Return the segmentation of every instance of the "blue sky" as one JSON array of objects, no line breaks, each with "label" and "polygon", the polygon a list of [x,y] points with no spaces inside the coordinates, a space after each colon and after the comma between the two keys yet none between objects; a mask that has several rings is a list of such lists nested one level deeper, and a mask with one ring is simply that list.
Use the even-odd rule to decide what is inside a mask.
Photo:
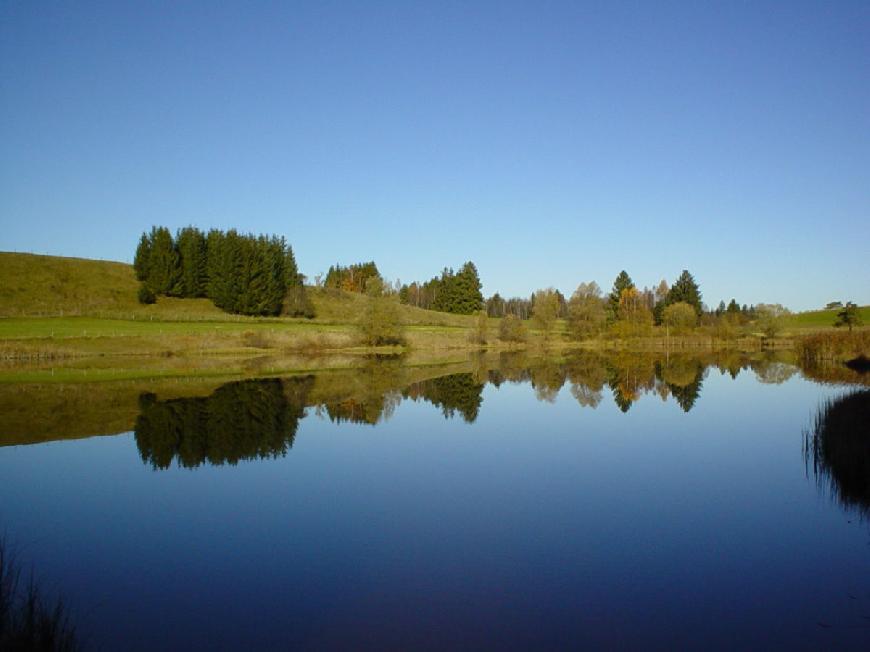
[{"label": "blue sky", "polygon": [[0,11],[0,249],[131,261],[138,235],[153,224],[229,228],[286,235],[304,272],[312,277],[331,265],[373,259],[388,279],[425,279],[471,258],[479,267],[486,294],[523,295],[552,284],[568,294],[582,281],[595,280],[606,290],[624,267],[639,286],[674,280],[685,267],[694,274],[709,305],[735,297],[740,303],[779,302],[803,310],[837,299],[870,302],[870,3],[460,2],[214,2],[56,3],[4,1]]}]

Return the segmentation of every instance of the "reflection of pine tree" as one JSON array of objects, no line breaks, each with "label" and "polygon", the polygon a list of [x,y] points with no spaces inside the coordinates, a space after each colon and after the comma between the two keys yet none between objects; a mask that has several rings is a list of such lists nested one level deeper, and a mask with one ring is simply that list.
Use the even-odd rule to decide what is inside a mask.
[{"label": "reflection of pine tree", "polygon": [[623,389],[617,384],[611,385],[614,400],[619,409],[624,413],[628,411],[633,403],[632,399],[628,397],[623,393]]},{"label": "reflection of pine tree", "polygon": [[658,380],[666,385],[670,393],[685,412],[690,411],[700,394],[706,367],[701,361],[693,358],[683,358],[677,357],[672,359],[666,364],[660,362],[656,364],[655,372]]},{"label": "reflection of pine tree", "polygon": [[220,386],[211,396],[204,398],[187,398],[158,401],[151,393],[140,396],[140,413],[135,425],[135,437],[142,459],[157,469],[169,468],[174,458],[181,467],[194,468],[206,462],[216,465],[237,463],[242,460],[282,456],[292,447],[299,419],[303,417],[305,396],[313,381],[312,377],[281,380],[276,379],[241,381]]},{"label": "reflection of pine tree", "polygon": [[675,385],[669,385],[672,395],[683,410],[687,412],[691,410],[700,393],[702,382],[701,374],[700,373],[694,382],[682,387]]},{"label": "reflection of pine tree", "polygon": [[481,394],[484,384],[475,380],[473,374],[465,373],[445,376],[416,383],[403,392],[404,397],[415,399],[419,397],[442,409],[445,418],[452,418],[458,412],[466,422],[471,423],[477,419],[482,401]]}]

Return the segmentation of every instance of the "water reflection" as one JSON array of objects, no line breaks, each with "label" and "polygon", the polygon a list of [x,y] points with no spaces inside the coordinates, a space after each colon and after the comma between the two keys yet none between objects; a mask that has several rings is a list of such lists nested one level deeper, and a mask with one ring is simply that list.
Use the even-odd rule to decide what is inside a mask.
[{"label": "water reflection", "polygon": [[424,400],[441,409],[445,418],[452,418],[458,414],[468,423],[472,423],[477,419],[482,401],[482,393],[485,383],[478,381],[473,373],[463,373],[444,376],[415,383],[403,391],[402,396],[415,401]]},{"label": "water reflection", "polygon": [[164,469],[174,458],[187,467],[207,462],[228,463],[265,455],[280,455],[290,447],[297,423],[306,409],[336,423],[376,424],[390,417],[400,403],[407,400],[431,404],[446,417],[474,423],[483,408],[486,385],[497,388],[506,383],[526,385],[538,400],[552,403],[566,389],[581,409],[615,406],[624,413],[646,396],[669,402],[683,412],[693,411],[702,400],[707,376],[716,372],[734,378],[749,371],[759,383],[783,383],[799,373],[816,382],[853,385],[870,385],[870,379],[842,365],[799,369],[790,363],[787,351],[769,355],[747,355],[732,351],[682,354],[579,351],[548,358],[526,352],[494,352],[438,364],[408,365],[403,358],[341,359],[341,367],[324,369],[302,379],[236,382],[223,386],[208,377],[126,381],[92,384],[0,384],[0,446],[137,431],[147,462]]},{"label": "water reflection", "polygon": [[794,372],[778,361],[724,359],[706,361],[694,356],[606,355],[585,351],[559,359],[530,357],[524,353],[508,353],[471,360],[473,371],[425,376],[402,365],[402,360],[371,360],[351,371],[277,379],[235,381],[221,386],[205,397],[159,399],[152,393],[143,393],[139,400],[140,411],[135,423],[135,439],[143,460],[157,470],[169,468],[174,462],[189,469],[205,464],[235,464],[243,460],[283,456],[292,447],[299,423],[310,406],[315,414],[336,423],[376,424],[389,418],[402,401],[425,402],[439,409],[446,419],[459,418],[472,424],[481,413],[485,384],[528,383],[539,401],[553,403],[567,382],[570,393],[582,408],[599,408],[608,388],[615,404],[624,413],[648,393],[666,401],[672,399],[685,413],[693,409],[699,399],[706,375],[711,366],[734,377],[747,367],[769,382],[781,382]]},{"label": "water reflection", "polygon": [[826,485],[840,504],[848,509],[855,509],[866,516],[870,516],[870,425],[870,390],[860,390],[827,402],[818,410],[812,429],[805,434],[804,451],[807,464],[811,464],[814,476],[820,485]]},{"label": "water reflection", "polygon": [[305,397],[313,381],[313,376],[299,378],[238,381],[224,384],[206,398],[183,398],[160,401],[151,393],[140,396],[140,413],[135,426],[135,439],[142,459],[156,469],[169,469],[174,459],[181,467],[194,468],[207,462],[213,465],[235,464],[242,460],[283,456],[292,447],[299,421],[304,414]]}]

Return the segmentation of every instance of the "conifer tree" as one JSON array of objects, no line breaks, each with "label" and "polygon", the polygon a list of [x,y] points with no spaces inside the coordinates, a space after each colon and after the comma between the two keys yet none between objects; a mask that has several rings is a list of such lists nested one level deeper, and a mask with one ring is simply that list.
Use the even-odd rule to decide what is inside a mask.
[{"label": "conifer tree", "polygon": [[481,292],[481,285],[476,267],[472,262],[467,261],[453,279],[451,290],[452,294],[448,311],[459,314],[472,314],[480,310],[483,306],[483,298]]},{"label": "conifer tree", "polygon": [[181,270],[181,295],[189,298],[206,296],[207,286],[207,263],[206,238],[202,231],[193,227],[187,227],[178,231],[176,238],[176,244],[180,258]]},{"label": "conifer tree", "polygon": [[151,235],[151,251],[148,257],[148,272],[147,283],[154,293],[172,296],[179,296],[181,289],[181,273],[179,256],[171,235],[168,229],[164,227],[153,227]]},{"label": "conifer tree", "polygon": [[631,278],[625,270],[622,270],[616,278],[614,282],[613,287],[608,299],[610,318],[614,320],[618,318],[620,299],[624,290],[634,289],[635,285]]},{"label": "conifer tree", "polygon": [[142,281],[147,281],[150,270],[150,256],[152,248],[152,239],[147,233],[143,232],[136,250],[133,264],[137,280]]},{"label": "conifer tree", "polygon": [[237,300],[239,292],[239,281],[242,272],[239,236],[235,230],[231,230],[225,233],[218,230],[210,230],[207,239],[208,265],[208,276],[207,293],[217,307],[228,312],[237,312]]},{"label": "conifer tree", "polygon": [[671,305],[675,303],[682,302],[692,306],[698,316],[702,313],[702,300],[699,287],[692,276],[687,270],[683,270],[680,276],[671,288],[665,300],[665,306]]}]

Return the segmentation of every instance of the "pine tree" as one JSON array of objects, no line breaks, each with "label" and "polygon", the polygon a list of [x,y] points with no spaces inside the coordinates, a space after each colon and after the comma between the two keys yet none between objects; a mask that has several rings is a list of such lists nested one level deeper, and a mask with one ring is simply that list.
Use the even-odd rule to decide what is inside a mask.
[{"label": "pine tree", "polygon": [[217,230],[211,230],[207,238],[208,266],[208,295],[216,306],[227,312],[238,312],[237,305],[240,292],[240,280],[242,272],[241,248],[238,234],[234,229],[225,233]]},{"label": "pine tree", "polygon": [[150,258],[152,247],[152,239],[147,233],[143,232],[136,250],[133,264],[137,280],[142,281],[147,281],[150,270]]},{"label": "pine tree", "polygon": [[177,249],[180,256],[181,274],[181,296],[190,298],[206,296],[207,284],[207,261],[206,238],[202,231],[193,227],[187,227],[178,231],[176,238]]},{"label": "pine tree", "polygon": [[665,306],[680,302],[686,303],[693,307],[697,315],[702,314],[702,299],[699,287],[692,276],[687,270],[683,270],[680,276],[671,288],[665,300]]},{"label": "pine tree", "polygon": [[171,235],[168,229],[164,227],[153,227],[151,234],[151,251],[148,257],[148,272],[147,283],[154,293],[172,296],[178,296],[181,292],[181,273],[179,256]]},{"label": "pine tree", "polygon": [[483,306],[483,298],[481,292],[481,285],[476,267],[472,262],[468,261],[463,266],[459,272],[453,277],[451,290],[452,294],[448,311],[459,314],[472,314],[480,310]]},{"label": "pine tree", "polygon": [[613,320],[617,319],[619,310],[620,299],[624,290],[635,289],[635,284],[625,270],[622,270],[616,278],[614,282],[613,287],[608,299],[610,318]]}]

